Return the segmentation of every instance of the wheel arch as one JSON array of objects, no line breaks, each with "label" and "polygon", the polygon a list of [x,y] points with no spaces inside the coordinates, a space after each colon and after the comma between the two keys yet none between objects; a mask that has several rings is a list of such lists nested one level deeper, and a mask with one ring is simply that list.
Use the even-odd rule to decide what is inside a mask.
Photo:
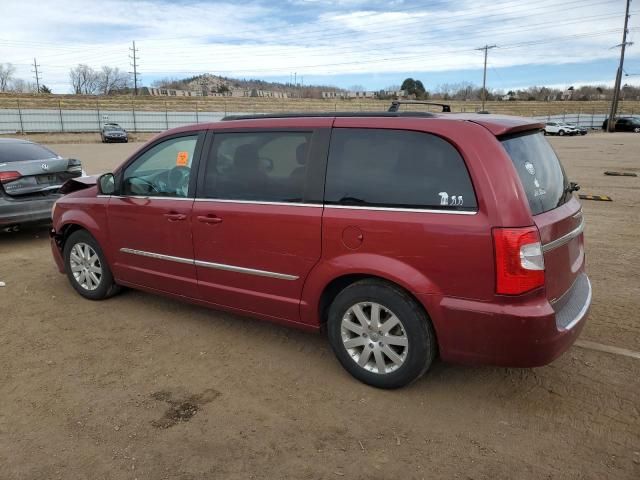
[{"label": "wheel arch", "polygon": [[414,301],[422,309],[433,324],[433,320],[427,308],[418,296],[401,284],[383,276],[369,273],[349,273],[334,278],[328,283],[325,286],[321,293],[317,306],[317,311],[320,327],[324,328],[328,318],[328,312],[331,305],[339,293],[349,286],[357,282],[364,280],[377,280],[400,290]]}]

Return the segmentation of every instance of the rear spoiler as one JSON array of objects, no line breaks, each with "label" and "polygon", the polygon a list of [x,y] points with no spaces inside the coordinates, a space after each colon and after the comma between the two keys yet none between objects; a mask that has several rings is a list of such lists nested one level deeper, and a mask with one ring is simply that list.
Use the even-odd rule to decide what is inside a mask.
[{"label": "rear spoiler", "polygon": [[97,184],[98,176],[86,176],[82,177],[79,177],[67,180],[60,188],[58,192],[64,195],[71,193],[75,191],[81,190],[92,187]]}]

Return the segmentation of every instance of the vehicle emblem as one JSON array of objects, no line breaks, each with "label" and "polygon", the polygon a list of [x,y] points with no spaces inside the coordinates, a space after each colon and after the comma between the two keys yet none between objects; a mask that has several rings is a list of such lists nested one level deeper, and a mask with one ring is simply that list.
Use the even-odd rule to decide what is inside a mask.
[{"label": "vehicle emblem", "polygon": [[48,171],[49,169],[49,168],[48,164],[44,163],[43,164],[42,162],[41,167],[43,171]]},{"label": "vehicle emblem", "polygon": [[535,170],[534,166],[531,162],[527,161],[526,163],[525,161],[525,167],[529,174],[530,173],[531,175],[535,175]]}]

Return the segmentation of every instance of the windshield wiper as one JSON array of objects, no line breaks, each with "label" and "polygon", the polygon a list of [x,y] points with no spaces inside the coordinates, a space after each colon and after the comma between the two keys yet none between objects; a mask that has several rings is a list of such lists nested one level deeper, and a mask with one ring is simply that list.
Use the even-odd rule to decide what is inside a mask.
[{"label": "windshield wiper", "polygon": [[565,186],[564,192],[569,194],[575,191],[579,191],[581,187],[580,186],[580,185],[574,182],[570,182],[568,186],[566,188]]}]

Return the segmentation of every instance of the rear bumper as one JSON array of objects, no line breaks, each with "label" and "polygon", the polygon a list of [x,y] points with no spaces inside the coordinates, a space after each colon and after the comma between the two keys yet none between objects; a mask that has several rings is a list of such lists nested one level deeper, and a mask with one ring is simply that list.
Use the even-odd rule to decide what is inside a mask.
[{"label": "rear bumper", "polygon": [[51,194],[44,197],[34,197],[27,199],[10,199],[4,195],[0,195],[0,226],[29,223],[51,222],[51,212],[53,205],[62,195]]},{"label": "rear bumper", "polygon": [[586,274],[581,274],[568,292],[554,304],[549,303],[542,292],[533,293],[525,299],[505,299],[505,304],[489,303],[458,299],[444,298],[436,309],[437,315],[433,319],[443,360],[457,363],[511,367],[533,367],[547,365],[560,356],[575,342],[586,322],[592,296],[591,286]]}]

